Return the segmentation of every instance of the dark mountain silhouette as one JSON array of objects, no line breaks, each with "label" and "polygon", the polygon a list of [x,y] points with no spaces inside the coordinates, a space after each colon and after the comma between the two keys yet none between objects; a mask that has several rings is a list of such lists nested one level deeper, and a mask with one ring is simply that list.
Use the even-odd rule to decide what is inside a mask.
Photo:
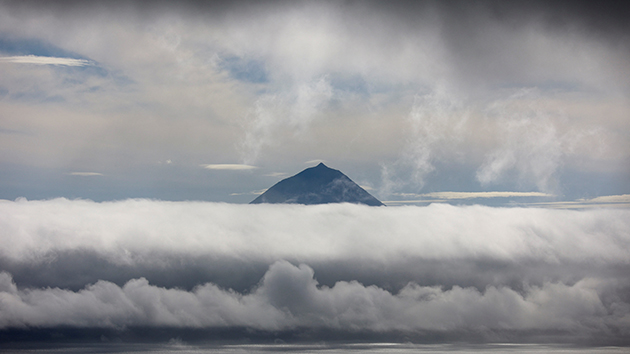
[{"label": "dark mountain silhouette", "polygon": [[306,169],[296,175],[280,181],[250,203],[250,204],[267,203],[286,203],[307,204],[346,203],[364,204],[372,206],[382,206],[384,204],[370,194],[341,172],[330,168],[321,163],[314,167]]}]

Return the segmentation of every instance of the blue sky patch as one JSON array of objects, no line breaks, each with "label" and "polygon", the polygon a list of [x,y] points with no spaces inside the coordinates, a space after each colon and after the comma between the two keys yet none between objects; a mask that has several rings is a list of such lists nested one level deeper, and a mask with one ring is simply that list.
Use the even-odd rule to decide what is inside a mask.
[{"label": "blue sky patch", "polygon": [[0,37],[0,53],[4,53],[6,55],[30,55],[52,57],[57,57],[77,59],[89,59],[74,52],[68,51],[43,41],[36,39],[22,39],[18,40],[14,39],[4,38]]},{"label": "blue sky patch", "polygon": [[220,68],[229,72],[230,76],[240,81],[255,83],[265,83],[269,81],[267,72],[263,60],[249,59],[238,57],[228,57],[222,59],[219,65]]},{"label": "blue sky patch", "polygon": [[361,75],[352,75],[334,74],[329,76],[331,85],[334,89],[347,92],[351,92],[363,95],[369,95],[369,88],[368,84],[365,80]]}]

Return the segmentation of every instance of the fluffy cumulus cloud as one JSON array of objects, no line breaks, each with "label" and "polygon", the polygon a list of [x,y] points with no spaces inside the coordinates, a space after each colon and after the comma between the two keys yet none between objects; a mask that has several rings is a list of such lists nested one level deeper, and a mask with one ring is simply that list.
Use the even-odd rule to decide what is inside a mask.
[{"label": "fluffy cumulus cloud", "polygon": [[410,283],[395,295],[376,286],[365,286],[355,281],[339,281],[332,287],[319,287],[312,269],[304,264],[296,266],[284,261],[273,263],[256,288],[249,295],[219,288],[213,284],[201,284],[190,292],[178,289],[168,289],[152,285],[144,278],[130,280],[122,287],[106,281],[100,281],[76,292],[56,288],[18,290],[8,273],[0,273],[2,304],[1,327],[66,325],[100,327],[150,326],[205,327],[243,326],[270,331],[299,327],[316,328],[324,327],[340,330],[402,331],[503,330],[557,330],[589,335],[605,330],[617,330],[622,335],[629,335],[630,305],[618,299],[604,302],[600,296],[606,289],[620,286],[614,281],[584,279],[574,284],[550,283],[528,287],[520,293],[506,286],[496,287],[490,286],[482,291],[472,288],[455,287],[445,290],[438,286],[428,287]]},{"label": "fluffy cumulus cloud", "polygon": [[[614,342],[630,335],[630,302],[628,296],[630,261],[630,228],[628,211],[619,209],[573,211],[545,209],[495,208],[478,206],[462,207],[435,204],[427,207],[371,207],[344,204],[313,206],[279,205],[240,205],[140,200],[101,203],[79,200],[60,199],[45,201],[2,201],[1,225],[0,325],[3,329],[66,326],[94,328],[163,327],[198,328],[248,328],[270,332],[302,329],[389,333],[477,333],[488,340],[507,332],[527,339],[527,334],[554,331],[570,342],[582,337]],[[43,283],[25,274],[41,272],[49,277]]]}]

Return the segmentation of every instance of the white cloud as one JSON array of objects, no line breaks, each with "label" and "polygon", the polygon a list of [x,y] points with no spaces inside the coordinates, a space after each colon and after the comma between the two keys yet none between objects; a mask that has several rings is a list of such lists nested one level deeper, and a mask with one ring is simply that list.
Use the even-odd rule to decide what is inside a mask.
[{"label": "white cloud", "polygon": [[463,199],[486,198],[500,198],[523,197],[554,197],[554,195],[546,193],[538,192],[500,192],[497,191],[493,192],[437,192],[413,195],[419,197],[426,197],[444,199]]},{"label": "white cloud", "polygon": [[499,141],[499,146],[486,154],[485,161],[477,170],[476,177],[479,182],[484,185],[498,182],[511,177],[510,173],[515,173],[517,182],[522,185],[532,185],[542,192],[549,192],[557,190],[557,173],[570,149],[565,146],[569,133],[563,132],[559,128],[567,118],[562,110],[547,103],[542,99],[540,90],[535,89],[523,89],[507,98],[496,101],[487,106],[487,117],[497,125],[497,134]]},{"label": "white cloud", "polygon": [[283,172],[271,172],[273,173],[266,174],[263,176],[272,177],[284,177],[288,176],[288,174]]},{"label": "white cloud", "polygon": [[118,261],[130,261],[130,254],[171,253],[234,255],[247,259],[268,261],[289,258],[309,263],[316,260],[377,259],[389,262],[401,257],[416,257],[430,259],[464,259],[481,257],[499,260],[538,259],[542,262],[563,260],[588,261],[630,262],[630,210],[600,210],[572,211],[529,208],[493,208],[481,206],[458,207],[440,204],[421,207],[374,208],[360,205],[336,204],[311,206],[293,205],[244,205],[198,202],[163,202],[147,200],[130,200],[98,203],[82,200],[55,199],[47,201],[0,201],[0,230],[0,255],[18,260],[27,259],[53,251],[76,250],[92,250]]},{"label": "white cloud", "polygon": [[579,200],[580,202],[593,203],[630,203],[630,194],[626,194],[622,195],[618,195],[602,196],[590,199],[583,199]]},{"label": "white cloud", "polygon": [[531,205],[561,209],[575,209],[598,208],[630,208],[630,195],[625,194],[623,195],[614,195],[604,196],[588,199],[579,199],[575,201],[540,202]]},{"label": "white cloud", "polygon": [[258,168],[258,167],[250,165],[244,164],[202,164],[200,166],[206,169],[215,170],[250,170]]},{"label": "white cloud", "polygon": [[93,65],[90,61],[83,59],[64,58],[56,57],[49,57],[30,55],[25,56],[20,56],[0,57],[0,63],[4,62],[9,63],[23,64],[42,65],[48,65],[71,66],[84,66]]},{"label": "white cloud", "polygon": [[238,193],[231,193],[230,195],[234,196],[245,195],[260,195],[264,193],[267,189],[262,189],[264,190],[250,191],[252,192]]},{"label": "white cloud", "polygon": [[622,208],[626,209],[630,209],[630,203],[594,203],[569,201],[567,202],[546,202],[533,203],[530,205],[537,207],[541,207],[557,209],[600,209],[604,208],[613,209],[618,209]]},{"label": "white cloud", "polygon": [[276,145],[286,141],[287,137],[303,137],[307,132],[313,120],[326,109],[329,102],[333,96],[332,88],[327,77],[323,76],[306,82],[301,82],[281,88],[279,92],[262,95],[256,100],[255,107],[249,115],[244,126],[245,132],[242,148],[242,158],[245,163],[256,162],[265,147]]},{"label": "white cloud", "polygon": [[[572,338],[617,333],[621,338],[630,334],[630,307],[624,294],[630,281],[626,271],[630,265],[630,210],[560,210],[528,208],[457,207],[438,203],[425,207],[378,208],[349,204],[311,205],[240,205],[216,203],[137,200],[97,203],[85,200],[58,199],[43,201],[0,201],[0,263],[7,267],[0,275],[0,328],[66,326],[123,328],[127,326],[243,327],[272,331],[301,328],[385,332],[389,331],[454,333],[469,331],[492,337],[506,331],[526,336],[531,331],[558,331]],[[180,277],[198,278],[206,268],[219,274],[217,279],[258,276],[254,281],[233,291],[220,286],[219,282],[196,282],[187,288],[153,284],[170,271]],[[60,288],[73,274],[92,281],[72,290]],[[46,285],[24,285],[40,268],[45,273]],[[128,275],[138,271],[149,273],[145,279],[139,276],[120,278],[122,268]],[[189,261],[191,269],[180,268]],[[270,267],[258,274],[260,267]]]},{"label": "white cloud", "polygon": [[440,87],[433,92],[422,96],[416,96],[409,117],[409,137],[400,158],[396,161],[382,166],[382,180],[381,195],[388,195],[405,187],[411,187],[416,190],[421,189],[424,185],[427,175],[435,170],[434,161],[440,158],[443,153],[444,145],[453,145],[461,138],[469,114],[458,99],[444,87]]},{"label": "white cloud", "polygon": [[71,172],[70,175],[77,176],[103,176],[103,174],[102,173],[94,172]]},{"label": "white cloud", "polygon": [[411,205],[427,205],[433,203],[442,203],[446,201],[442,199],[407,199],[405,200],[391,200],[381,201],[385,204],[389,206]]}]

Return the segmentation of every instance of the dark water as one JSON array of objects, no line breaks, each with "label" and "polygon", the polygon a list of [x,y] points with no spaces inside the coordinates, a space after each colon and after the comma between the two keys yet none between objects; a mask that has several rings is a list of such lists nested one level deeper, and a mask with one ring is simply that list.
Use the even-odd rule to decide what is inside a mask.
[{"label": "dark water", "polygon": [[580,347],[528,344],[495,344],[473,345],[425,345],[386,343],[370,344],[338,344],[334,345],[326,344],[262,344],[207,346],[189,345],[179,341],[172,341],[167,344],[118,344],[60,345],[53,347],[44,348],[32,346],[25,344],[18,347],[2,349],[2,353],[37,353],[41,354],[54,353],[179,353],[184,354],[191,353],[216,353],[221,354],[248,353],[306,353],[339,354],[367,353],[378,354],[446,353],[493,353],[497,354],[510,353],[598,353],[606,354],[630,353],[630,347]]}]

